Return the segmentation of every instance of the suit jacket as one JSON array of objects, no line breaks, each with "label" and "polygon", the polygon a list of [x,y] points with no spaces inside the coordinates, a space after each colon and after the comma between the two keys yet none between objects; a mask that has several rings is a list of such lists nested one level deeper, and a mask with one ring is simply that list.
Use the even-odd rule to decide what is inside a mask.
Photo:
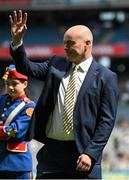
[{"label": "suit jacket", "polygon": [[[108,140],[114,125],[117,107],[118,99],[118,88],[117,75],[110,70],[99,64],[94,60],[93,60],[79,92],[75,106],[74,111],[73,117],[74,135],[77,146],[80,154],[85,153],[89,155],[93,159],[94,163],[93,168],[91,168],[91,173],[93,174],[100,170],[100,165],[102,154],[103,149],[106,144]],[[15,63],[17,70],[18,71],[26,75],[34,77],[44,81],[44,87],[36,106],[27,135],[28,140],[34,138],[39,141],[45,143],[47,140],[45,132],[46,126],[49,116],[53,110],[55,105],[59,88],[60,83],[62,79],[70,68],[72,64],[68,59],[55,56],[44,62],[40,63],[35,63],[28,60],[23,46],[14,51],[10,51]]]}]

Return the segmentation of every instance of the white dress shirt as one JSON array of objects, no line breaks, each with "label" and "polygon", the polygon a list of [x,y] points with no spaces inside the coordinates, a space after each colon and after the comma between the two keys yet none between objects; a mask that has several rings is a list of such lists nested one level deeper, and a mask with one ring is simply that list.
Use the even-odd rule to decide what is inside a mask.
[{"label": "white dress shirt", "polygon": [[[73,131],[69,134],[66,134],[63,129],[63,116],[64,100],[65,92],[66,92],[69,80],[71,71],[72,71],[72,68],[71,69],[67,74],[62,80],[60,84],[59,91],[57,97],[57,102],[56,102],[54,110],[52,114],[51,114],[47,125],[46,132],[47,137],[50,138],[58,140],[66,140],[66,141],[70,140],[74,140]],[[77,74],[77,83],[76,96],[76,100],[81,86],[92,62],[93,57],[91,57],[79,64],[80,67]],[[72,67],[74,67],[75,65],[74,63]]]}]

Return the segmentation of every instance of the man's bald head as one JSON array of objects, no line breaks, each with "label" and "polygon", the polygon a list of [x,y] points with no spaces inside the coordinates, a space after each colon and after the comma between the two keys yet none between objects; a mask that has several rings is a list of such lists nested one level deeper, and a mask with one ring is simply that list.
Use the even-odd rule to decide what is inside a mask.
[{"label": "man's bald head", "polygon": [[86,41],[90,41],[92,45],[93,40],[93,36],[91,31],[87,26],[81,25],[76,25],[74,26],[73,26],[66,31],[64,35],[69,35],[70,37],[70,35],[74,36],[75,35],[77,37],[82,39]]},{"label": "man's bald head", "polygon": [[92,33],[88,27],[83,25],[75,25],[77,26],[73,26],[66,31],[64,35],[64,49],[69,60],[77,64],[80,63],[85,60],[92,56],[92,47],[93,37]]}]

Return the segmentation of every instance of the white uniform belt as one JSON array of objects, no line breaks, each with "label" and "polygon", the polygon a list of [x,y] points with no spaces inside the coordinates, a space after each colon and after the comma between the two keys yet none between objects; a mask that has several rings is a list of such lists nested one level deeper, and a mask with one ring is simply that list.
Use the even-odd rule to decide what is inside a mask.
[{"label": "white uniform belt", "polygon": [[20,103],[10,114],[6,120],[4,124],[4,126],[9,126],[11,122],[16,115],[17,114],[18,114],[20,110],[24,107],[26,103],[24,101]]}]

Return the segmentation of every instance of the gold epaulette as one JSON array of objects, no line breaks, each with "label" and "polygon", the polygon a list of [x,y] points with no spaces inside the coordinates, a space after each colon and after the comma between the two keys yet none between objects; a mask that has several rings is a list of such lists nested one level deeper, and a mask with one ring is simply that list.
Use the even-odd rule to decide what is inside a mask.
[{"label": "gold epaulette", "polygon": [[24,102],[28,103],[33,101],[28,98],[26,96],[24,99]]}]

